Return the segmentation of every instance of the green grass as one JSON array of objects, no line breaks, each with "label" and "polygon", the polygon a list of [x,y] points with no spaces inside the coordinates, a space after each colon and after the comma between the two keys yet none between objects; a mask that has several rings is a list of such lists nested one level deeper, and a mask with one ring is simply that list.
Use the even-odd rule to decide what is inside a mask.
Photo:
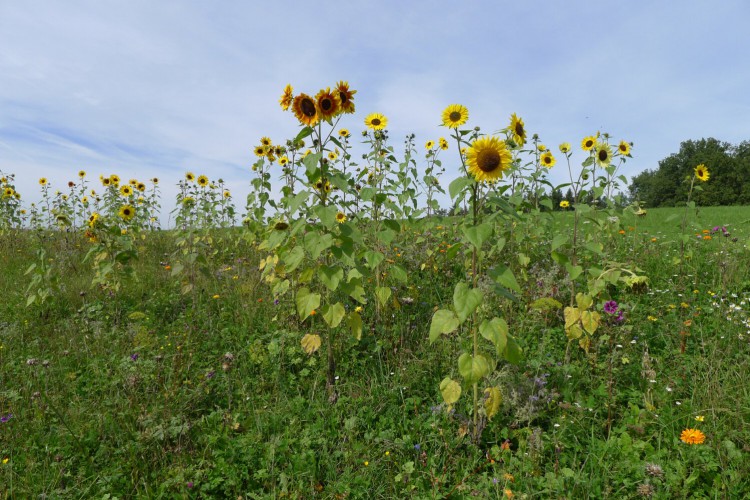
[{"label": "green grass", "polygon": [[[438,251],[458,241],[448,220],[418,243],[413,233],[402,233],[386,256],[409,269],[408,284],[392,284],[396,298],[376,325],[372,305],[364,308],[365,332],[359,342],[342,332],[336,339],[339,401],[331,405],[325,388],[324,355],[306,355],[299,344],[303,334],[316,331],[314,322],[298,320],[290,297],[276,304],[257,267],[263,254],[232,232],[216,233],[207,275],[200,277],[192,293],[185,294],[167,269],[175,245],[172,232],[153,233],[141,242],[134,275],[117,295],[91,287],[91,262],[83,262],[88,243],[72,235],[2,234],[0,260],[0,416],[12,415],[0,428],[0,498],[99,498],[104,496],[174,498],[496,498],[507,488],[527,498],[636,498],[650,487],[658,498],[739,498],[750,489],[750,390],[745,382],[750,348],[750,278],[747,270],[750,207],[718,207],[689,213],[684,279],[674,261],[680,254],[681,209],[652,209],[642,218],[627,216],[594,232],[612,259],[640,268],[651,282],[645,291],[610,286],[605,293],[625,310],[624,326],[608,326],[598,333],[591,357],[565,339],[562,311],[541,315],[527,305],[542,296],[569,303],[563,272],[550,260],[549,236],[571,229],[571,214],[555,214],[551,232],[507,247],[507,256],[522,250],[532,260],[526,267],[509,260],[522,288],[518,303],[492,298],[525,351],[521,365],[499,364],[489,379],[503,391],[502,411],[488,423],[478,444],[467,435],[470,404],[464,399],[448,412],[437,386],[446,375],[455,374],[456,339],[427,343],[433,309],[449,303],[454,283],[463,278],[462,262]],[[29,266],[40,246],[46,247],[54,279],[49,300],[25,308]],[[680,432],[697,426],[707,435],[705,444],[690,446],[679,441]],[[703,240],[701,230],[726,225],[732,236]],[[610,359],[615,386],[611,406],[608,392]],[[647,475],[648,463],[659,465],[662,474]],[[583,265],[598,265],[589,254]],[[592,232],[593,221],[581,227]]]}]

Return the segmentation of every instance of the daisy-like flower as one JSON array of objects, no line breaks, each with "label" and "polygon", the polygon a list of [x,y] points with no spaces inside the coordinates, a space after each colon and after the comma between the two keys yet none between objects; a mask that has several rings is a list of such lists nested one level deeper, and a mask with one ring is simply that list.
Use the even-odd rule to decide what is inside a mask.
[{"label": "daisy-like flower", "polygon": [[84,178],[86,176],[86,172],[84,170],[80,170],[78,173],[79,178]]},{"label": "daisy-like flower", "polygon": [[680,440],[685,443],[690,445],[703,444],[705,440],[705,435],[701,430],[695,429],[688,428],[688,429],[683,430],[680,436]]},{"label": "daisy-like flower", "polygon": [[618,151],[621,155],[626,156],[630,156],[630,154],[631,144],[623,140],[621,140],[618,146]]},{"label": "daisy-like flower", "polygon": [[590,151],[595,147],[596,143],[596,138],[593,136],[588,136],[583,139],[581,143],[581,146],[584,151]]},{"label": "daisy-like flower", "polygon": [[596,145],[595,152],[595,160],[598,165],[602,167],[606,167],[610,164],[612,153],[610,146],[605,143],[601,142]]},{"label": "daisy-like flower", "polygon": [[350,133],[348,129],[344,128],[343,128],[339,130],[338,135],[343,138],[348,138],[350,137]]},{"label": "daisy-like flower", "polygon": [[6,187],[4,190],[4,197],[10,197],[14,196],[14,192],[15,193],[13,189],[9,187]]},{"label": "daisy-like flower", "polygon": [[331,91],[330,87],[319,91],[315,98],[321,119],[331,122],[331,119],[341,113],[341,101],[337,90]]},{"label": "daisy-like flower", "polygon": [[195,180],[195,174],[191,172],[187,172],[189,173],[186,173],[185,177],[188,182],[194,182]]},{"label": "daisy-like flower", "polygon": [[112,183],[110,177],[103,177],[99,180],[101,180],[103,186],[110,186]]},{"label": "daisy-like flower", "polygon": [[316,104],[316,101],[311,97],[303,93],[294,98],[292,105],[292,110],[296,117],[302,125],[313,126],[318,122],[320,118]]},{"label": "daisy-like flower", "polygon": [[256,146],[254,149],[254,154],[259,157],[264,157],[266,154],[266,147],[265,147],[261,145],[260,146]]},{"label": "daisy-like flower", "polygon": [[511,154],[507,149],[505,143],[496,137],[490,136],[486,136],[480,138],[473,142],[467,153],[466,158],[469,173],[479,182],[492,182],[502,178],[503,172],[511,168],[512,158]]},{"label": "daisy-like flower", "polygon": [[570,143],[566,142],[564,142],[559,145],[559,149],[561,153],[566,154],[570,152],[571,151],[571,147]]},{"label": "daisy-like flower", "polygon": [[130,205],[124,205],[120,207],[118,214],[124,221],[129,221],[135,216],[135,212],[134,208]]},{"label": "daisy-like flower", "polygon": [[209,184],[209,180],[208,177],[204,175],[200,175],[197,179],[198,186],[205,187]]},{"label": "daisy-like flower", "polygon": [[231,196],[230,190],[229,192],[228,190],[223,192],[223,196],[226,198],[230,198]]},{"label": "daisy-like flower", "polygon": [[43,186],[47,185],[48,181],[47,178],[43,177],[38,180],[39,185]]},{"label": "daisy-like flower", "polygon": [[365,118],[365,125],[372,130],[381,130],[386,127],[388,122],[386,117],[379,113],[372,113]]},{"label": "daisy-like flower", "polygon": [[119,176],[115,174],[111,174],[110,177],[110,181],[113,186],[118,187],[120,182],[120,180]]},{"label": "daisy-like flower", "polygon": [[468,120],[469,115],[468,110],[465,106],[458,104],[451,104],[442,112],[442,125],[451,128],[455,129],[462,125],[464,125]]},{"label": "daisy-like flower", "polygon": [[341,112],[351,114],[355,112],[355,106],[353,102],[353,96],[358,91],[354,90],[350,90],[348,82],[344,81],[339,81],[336,85],[336,90],[338,93],[341,105]]},{"label": "daisy-like flower", "polygon": [[539,143],[537,146],[537,150],[541,152],[544,152],[548,150],[548,148],[543,143]]},{"label": "daisy-like flower", "polygon": [[565,200],[562,200],[559,205],[560,207],[564,209],[569,208],[570,204],[569,201]]},{"label": "daisy-like flower", "polygon": [[513,141],[520,147],[524,145],[526,141],[526,132],[523,120],[514,113],[511,116],[510,130],[512,137]]},{"label": "daisy-like flower", "polygon": [[120,194],[123,196],[129,196],[133,194],[133,190],[131,186],[129,185],[123,185],[120,189]]},{"label": "daisy-like flower", "polygon": [[336,215],[336,222],[341,224],[347,220],[347,216],[342,212],[338,211]]},{"label": "daisy-like flower", "polygon": [[446,139],[442,137],[439,140],[439,145],[442,150],[447,150],[449,147],[449,145]]},{"label": "daisy-like flower", "polygon": [[555,165],[556,161],[556,160],[550,151],[545,151],[540,157],[540,161],[543,166],[547,168],[551,168]]},{"label": "daisy-like flower", "polygon": [[329,152],[327,156],[330,161],[334,161],[338,158],[338,154],[336,152],[332,151],[330,152]]},{"label": "daisy-like flower", "polygon": [[272,141],[269,137],[265,136],[260,139],[261,145],[265,147],[266,148],[270,147],[273,145]]},{"label": "daisy-like flower", "polygon": [[425,143],[425,149],[430,150],[432,149],[435,145],[434,141],[430,140]]},{"label": "daisy-like flower", "polygon": [[141,192],[144,192],[146,188],[146,187],[145,183],[141,182],[138,182],[136,186],[136,189]]},{"label": "daisy-like flower", "polygon": [[136,186],[138,183],[137,179],[130,179],[128,183],[128,184],[132,186]]},{"label": "daisy-like flower", "polygon": [[283,110],[286,111],[288,110],[292,103],[294,98],[293,93],[293,87],[289,84],[287,84],[284,89],[283,93],[279,101],[279,103]]},{"label": "daisy-like flower", "polygon": [[696,166],[694,170],[695,176],[697,178],[701,181],[705,182],[710,179],[710,174],[707,168],[704,164],[699,164],[701,165]]},{"label": "daisy-like flower", "polygon": [[282,166],[286,166],[289,162],[289,160],[287,156],[281,156],[279,159],[278,163]]}]

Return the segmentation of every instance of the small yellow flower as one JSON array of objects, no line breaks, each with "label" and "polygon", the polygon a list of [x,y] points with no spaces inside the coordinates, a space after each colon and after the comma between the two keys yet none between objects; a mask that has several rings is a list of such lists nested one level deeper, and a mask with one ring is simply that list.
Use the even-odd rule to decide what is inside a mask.
[{"label": "small yellow flower", "polygon": [[430,150],[434,147],[435,144],[434,141],[430,140],[425,143],[425,149]]},{"label": "small yellow flower", "polygon": [[565,200],[561,201],[559,206],[562,208],[569,208],[570,204],[569,201]]},{"label": "small yellow flower", "polygon": [[702,415],[697,415],[695,418],[696,421],[699,422],[704,422],[705,417]]},{"label": "small yellow flower", "polygon": [[7,457],[5,457],[2,461],[3,464],[7,464],[9,462],[9,458]]},{"label": "small yellow flower", "polygon": [[442,150],[447,150],[449,147],[449,145],[446,139],[442,137],[440,138],[439,139],[439,145]]},{"label": "small yellow flower", "polygon": [[646,318],[650,321],[655,322],[659,319],[652,315],[650,315]]},{"label": "small yellow flower", "polygon": [[571,151],[571,147],[570,143],[566,142],[564,142],[559,145],[559,149],[561,153],[565,154]]},{"label": "small yellow flower", "polygon": [[360,313],[363,311],[363,307],[362,306],[358,306],[356,307],[355,308],[355,312]]},{"label": "small yellow flower", "polygon": [[348,129],[344,128],[343,128],[339,130],[338,135],[341,137],[346,138],[350,137],[350,133]]},{"label": "small yellow flower", "polygon": [[218,294],[216,294],[211,297],[214,299],[219,299],[220,297],[220,295]]},{"label": "small yellow flower", "polygon": [[537,146],[538,151],[543,152],[547,150],[548,148],[543,143],[539,143]]},{"label": "small yellow flower", "polygon": [[385,454],[386,457],[390,455],[390,451],[386,451]]},{"label": "small yellow flower", "polygon": [[366,466],[369,466],[369,461],[364,461],[364,465]]}]

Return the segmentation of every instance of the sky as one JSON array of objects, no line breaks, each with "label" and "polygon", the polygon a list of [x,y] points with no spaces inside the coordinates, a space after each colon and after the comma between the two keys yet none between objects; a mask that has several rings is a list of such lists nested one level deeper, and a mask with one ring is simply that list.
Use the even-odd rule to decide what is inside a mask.
[{"label": "sky", "polygon": [[[629,178],[646,169],[656,169],[660,160],[678,151],[681,141],[711,137],[734,144],[750,139],[750,65],[743,62],[750,47],[750,3],[743,0],[718,1],[607,2],[538,0],[533,2],[409,0],[351,1],[347,2],[148,0],[0,0],[0,172],[16,174],[16,187],[27,203],[39,198],[38,177],[45,177],[62,190],[83,168],[95,182],[100,174],[145,180],[158,176],[163,193],[162,221],[167,220],[178,181],[189,171],[225,180],[241,213],[252,180],[253,148],[264,135],[279,143],[298,134],[299,124],[291,113],[281,111],[278,100],[286,83],[309,95],[345,79],[355,91],[356,114],[345,116],[339,124],[353,132],[355,143],[368,113],[379,112],[388,117],[391,142],[398,152],[406,135],[414,132],[418,146],[449,133],[439,125],[442,109],[457,102],[469,108],[469,124],[490,133],[507,126],[511,112],[523,118],[529,134],[537,133],[555,154],[561,141],[575,146],[574,165],[586,158],[578,146],[583,137],[601,131],[633,143],[632,156],[620,171]],[[459,155],[444,154],[444,186],[459,175]],[[550,173],[554,184],[566,182],[568,171],[560,160]]]}]

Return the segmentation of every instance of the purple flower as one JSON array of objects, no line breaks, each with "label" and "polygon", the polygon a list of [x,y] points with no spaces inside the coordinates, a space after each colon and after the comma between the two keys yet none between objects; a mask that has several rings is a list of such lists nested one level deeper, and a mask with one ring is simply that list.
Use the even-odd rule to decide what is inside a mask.
[{"label": "purple flower", "polygon": [[720,227],[719,226],[715,226],[712,228],[712,232],[714,232],[714,233],[719,231],[720,229]]},{"label": "purple flower", "polygon": [[624,319],[623,311],[619,311],[617,317],[614,319],[618,322],[620,322],[624,321],[625,317]]},{"label": "purple flower", "polygon": [[618,309],[618,305],[616,301],[612,300],[605,302],[604,307],[604,311],[609,314],[614,314],[616,313]]},{"label": "purple flower", "polygon": [[137,360],[139,356],[137,353],[133,353],[135,354],[131,354],[130,359],[133,361],[137,361]]},{"label": "purple flower", "polygon": [[7,414],[7,415],[0,417],[0,423],[5,423],[9,421],[13,416],[12,414]]},{"label": "purple flower", "polygon": [[420,451],[421,449],[421,448],[420,444],[415,444],[414,447],[415,451]]},{"label": "purple flower", "polygon": [[193,488],[194,484],[192,481],[188,481],[190,482],[187,482],[187,488]]}]

